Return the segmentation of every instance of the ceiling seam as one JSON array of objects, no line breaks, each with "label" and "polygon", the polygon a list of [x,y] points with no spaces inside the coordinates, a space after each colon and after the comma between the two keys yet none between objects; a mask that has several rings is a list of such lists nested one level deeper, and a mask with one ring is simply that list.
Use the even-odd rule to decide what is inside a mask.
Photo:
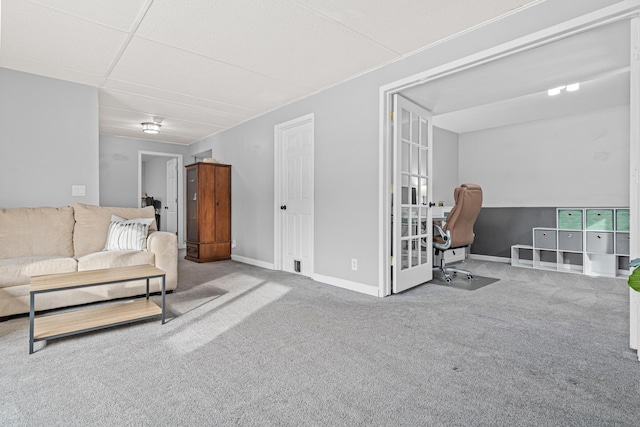
[{"label": "ceiling seam", "polygon": [[[178,121],[185,123],[214,127],[219,128],[224,128],[224,126],[215,124],[209,123],[193,120],[184,119],[173,116],[171,118]],[[107,105],[101,105],[102,108],[113,110],[127,112],[136,113],[140,112],[137,110],[132,110],[124,108],[115,107]],[[163,116],[164,120],[168,116]]]},{"label": "ceiling seam", "polygon": [[351,27],[320,11],[304,3],[299,0],[296,0],[297,3],[311,11],[316,14],[341,26],[351,32],[373,43],[382,48],[390,51],[399,56],[403,56],[403,53],[383,44],[380,42],[360,32]]},{"label": "ceiling seam", "polygon": [[[199,110],[200,109],[206,110],[223,115],[238,117],[248,117],[245,115],[239,114],[207,107],[170,100],[163,98],[142,94],[133,93],[116,89],[108,88],[102,88],[106,92],[116,92],[122,94],[135,96],[163,102],[170,104]],[[248,109],[244,107],[228,104],[224,104],[233,107]],[[194,98],[197,99],[203,99],[201,98]],[[135,111],[133,110],[127,110],[130,111]]]},{"label": "ceiling seam", "polygon": [[174,45],[149,38],[144,36],[138,35],[139,38],[144,39],[153,43],[178,50],[184,52],[226,65],[235,68],[263,77],[285,84],[290,87],[294,87],[309,90],[317,90],[316,88],[310,87],[296,83],[294,84],[288,80],[284,80],[278,77],[267,74],[229,62],[210,56]]},{"label": "ceiling seam", "polygon": [[[198,140],[191,141],[191,138],[187,139],[191,142],[178,142],[166,141],[157,139],[148,139],[152,137],[145,138],[141,138],[136,136],[124,136],[121,134],[116,134],[102,133],[99,135],[102,135],[119,138],[132,139],[149,142],[162,143],[176,145],[184,146],[188,146],[194,143],[198,142]],[[104,125],[100,126],[106,128],[120,129],[131,130],[127,128],[121,128],[112,126]],[[179,137],[181,135],[176,135]]]},{"label": "ceiling seam", "polygon": [[[111,79],[112,81],[127,84],[158,91],[158,90],[169,94],[177,95],[190,98],[192,99],[205,101],[210,102],[214,102],[226,105],[232,107],[245,109],[250,111],[255,109],[250,107],[246,107],[222,101],[217,101],[209,99],[186,94],[180,92],[176,92],[165,89],[144,85],[141,84],[118,79]],[[145,96],[150,98],[159,99],[165,99],[163,98],[158,98],[147,95],[137,93],[128,91],[124,91],[112,88],[103,87],[104,90],[112,91],[118,91],[122,93],[140,96]],[[183,104],[186,105],[191,105],[189,104]]]},{"label": "ceiling seam", "polygon": [[124,54],[134,36],[153,3],[154,0],[146,0],[134,22],[134,23],[127,36],[111,64],[107,70],[99,86],[101,88],[103,88],[106,82]]}]

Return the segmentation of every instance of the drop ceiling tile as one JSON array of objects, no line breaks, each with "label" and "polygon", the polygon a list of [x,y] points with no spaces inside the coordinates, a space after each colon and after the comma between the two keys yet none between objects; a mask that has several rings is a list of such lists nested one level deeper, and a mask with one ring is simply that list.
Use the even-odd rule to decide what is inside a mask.
[{"label": "drop ceiling tile", "polygon": [[180,3],[169,0],[155,0],[139,29],[137,35],[196,53],[298,85],[318,89],[331,85],[396,57],[395,53],[377,43],[314,11],[293,0],[216,2],[201,0]]},{"label": "drop ceiling tile", "polygon": [[530,3],[537,3],[533,0],[496,0],[479,2],[475,1],[409,0],[396,0],[392,2],[363,0],[298,0],[303,4],[323,14],[390,49],[400,54],[407,54],[444,38],[448,37]]},{"label": "drop ceiling tile", "polygon": [[213,100],[209,100],[202,98],[181,93],[168,91],[163,89],[112,79],[107,79],[103,86],[104,89],[148,97],[161,99],[165,101],[213,110],[241,116],[246,116],[250,117],[260,113],[257,109],[243,107]]},{"label": "drop ceiling tile", "polygon": [[127,37],[126,33],[94,23],[35,4],[26,1],[4,0],[2,4],[1,47],[2,55],[91,75],[104,76]]},{"label": "drop ceiling tile", "polygon": [[111,74],[113,79],[148,87],[155,88],[186,95],[262,111],[287,103],[308,93],[309,89],[295,86],[240,68],[202,56],[160,44],[135,36]]},{"label": "drop ceiling tile", "polygon": [[146,9],[147,0],[118,0],[98,1],[76,0],[31,0],[32,2],[98,23],[122,30],[127,32],[131,30],[139,14]]},{"label": "drop ceiling tile", "polygon": [[125,111],[135,111],[144,112],[152,116],[177,119],[189,122],[200,123],[217,126],[229,127],[239,123],[247,119],[249,115],[243,115],[231,114],[219,111],[207,109],[202,107],[182,104],[158,98],[112,90],[102,89],[99,93],[99,103],[100,107],[108,107]]}]

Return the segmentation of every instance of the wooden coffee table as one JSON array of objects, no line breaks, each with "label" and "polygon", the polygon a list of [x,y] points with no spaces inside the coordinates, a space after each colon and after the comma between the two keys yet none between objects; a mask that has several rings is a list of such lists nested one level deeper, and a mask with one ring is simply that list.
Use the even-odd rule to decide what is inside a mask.
[{"label": "wooden coffee table", "polygon": [[[29,354],[33,353],[34,342],[43,340],[59,338],[72,335],[159,317],[164,325],[165,318],[166,275],[164,271],[150,265],[135,266],[36,276],[31,277],[30,286],[30,329]],[[36,294],[125,282],[146,278],[146,299],[140,299],[123,303],[119,303],[93,308],[83,308],[66,313],[44,316],[35,318],[35,298]],[[162,299],[161,308],[149,300],[149,279],[162,277]]]}]

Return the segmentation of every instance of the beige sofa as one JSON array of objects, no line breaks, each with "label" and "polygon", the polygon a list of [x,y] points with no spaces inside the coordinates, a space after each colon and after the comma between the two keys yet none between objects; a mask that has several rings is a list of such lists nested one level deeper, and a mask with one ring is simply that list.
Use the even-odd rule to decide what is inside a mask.
[{"label": "beige sofa", "polygon": [[[154,220],[150,227],[147,239],[147,251],[103,251],[112,214],[128,219],[141,218],[155,218],[154,207],[140,208],[120,208],[75,204],[74,206],[0,209],[0,317],[29,312],[29,284],[31,276],[136,265],[150,264],[166,271],[166,291],[175,289],[177,285],[177,239],[175,234],[158,231]],[[145,294],[146,280],[41,294],[36,300],[36,311]],[[151,292],[158,292],[161,287],[161,279],[151,279]]]}]

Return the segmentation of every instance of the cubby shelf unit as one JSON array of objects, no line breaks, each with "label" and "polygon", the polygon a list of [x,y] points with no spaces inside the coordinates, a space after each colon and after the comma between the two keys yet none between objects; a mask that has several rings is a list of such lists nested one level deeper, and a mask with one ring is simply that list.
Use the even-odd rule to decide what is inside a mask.
[{"label": "cubby shelf unit", "polygon": [[533,245],[516,244],[511,247],[511,265],[521,267],[608,277],[625,277],[629,275],[629,208],[557,208],[556,213],[556,228],[538,227],[533,228]]}]

